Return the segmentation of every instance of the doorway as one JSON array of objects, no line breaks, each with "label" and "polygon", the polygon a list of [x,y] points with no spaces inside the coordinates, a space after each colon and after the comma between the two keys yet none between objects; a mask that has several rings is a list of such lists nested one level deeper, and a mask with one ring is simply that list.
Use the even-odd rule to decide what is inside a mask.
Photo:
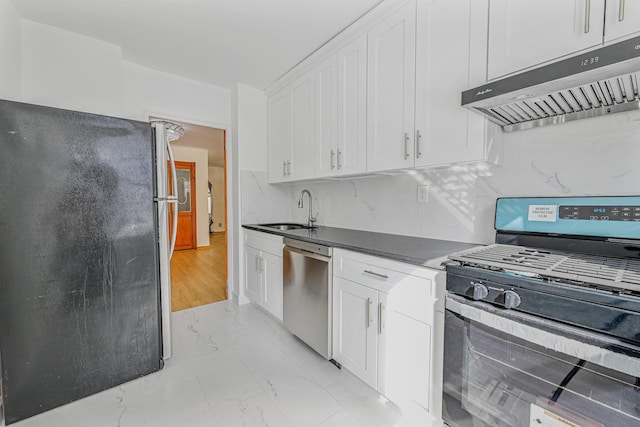
[{"label": "doorway", "polygon": [[[179,121],[184,129],[184,134],[180,139],[170,142],[176,162],[178,183],[177,188],[179,221],[176,248],[171,261],[171,279],[172,311],[178,311],[223,300],[228,299],[227,278],[226,178],[225,130]],[[212,200],[209,204],[209,183],[211,183],[211,192]],[[169,116],[161,119],[176,121]]]}]

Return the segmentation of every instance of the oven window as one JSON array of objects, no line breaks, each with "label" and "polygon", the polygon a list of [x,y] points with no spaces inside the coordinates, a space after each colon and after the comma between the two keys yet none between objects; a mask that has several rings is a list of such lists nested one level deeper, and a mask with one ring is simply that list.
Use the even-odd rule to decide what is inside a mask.
[{"label": "oven window", "polygon": [[640,426],[640,383],[637,378],[536,345],[516,337],[464,318],[450,311],[445,312],[445,339],[443,401],[443,417],[450,426],[461,427],[612,427]]}]

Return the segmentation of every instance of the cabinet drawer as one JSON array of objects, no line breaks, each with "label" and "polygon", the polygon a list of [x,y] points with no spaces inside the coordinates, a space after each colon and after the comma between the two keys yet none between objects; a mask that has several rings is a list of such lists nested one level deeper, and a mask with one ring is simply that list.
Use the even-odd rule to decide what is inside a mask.
[{"label": "cabinet drawer", "polygon": [[283,238],[282,236],[245,229],[244,232],[244,241],[245,245],[273,254],[282,258]]},{"label": "cabinet drawer", "polygon": [[399,312],[418,320],[431,324],[433,315],[434,306],[436,302],[435,279],[440,272],[432,271],[411,265],[341,250],[335,250],[333,272],[335,276],[341,277],[388,294],[389,296],[387,309]]}]

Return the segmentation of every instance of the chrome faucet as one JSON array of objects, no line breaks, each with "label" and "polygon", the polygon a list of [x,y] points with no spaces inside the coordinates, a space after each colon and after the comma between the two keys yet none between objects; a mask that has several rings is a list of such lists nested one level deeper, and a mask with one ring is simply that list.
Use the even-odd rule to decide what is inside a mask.
[{"label": "chrome faucet", "polygon": [[309,196],[309,203],[308,224],[306,224],[310,227],[314,226],[313,225],[317,220],[318,213],[317,212],[315,218],[312,214],[312,196],[309,190],[305,189],[303,189],[300,194],[298,202],[298,208],[303,208],[303,197],[305,193]]}]

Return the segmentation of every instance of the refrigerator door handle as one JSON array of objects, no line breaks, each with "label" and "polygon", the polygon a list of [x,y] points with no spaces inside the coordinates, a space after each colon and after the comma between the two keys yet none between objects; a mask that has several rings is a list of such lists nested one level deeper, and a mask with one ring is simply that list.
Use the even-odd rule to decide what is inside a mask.
[{"label": "refrigerator door handle", "polygon": [[171,145],[168,141],[166,145],[169,156],[169,161],[171,169],[172,179],[172,194],[167,196],[168,202],[174,204],[173,211],[173,223],[169,256],[169,259],[171,259],[174,252],[176,241],[177,236],[178,214],[177,180],[176,171],[175,161]]}]

